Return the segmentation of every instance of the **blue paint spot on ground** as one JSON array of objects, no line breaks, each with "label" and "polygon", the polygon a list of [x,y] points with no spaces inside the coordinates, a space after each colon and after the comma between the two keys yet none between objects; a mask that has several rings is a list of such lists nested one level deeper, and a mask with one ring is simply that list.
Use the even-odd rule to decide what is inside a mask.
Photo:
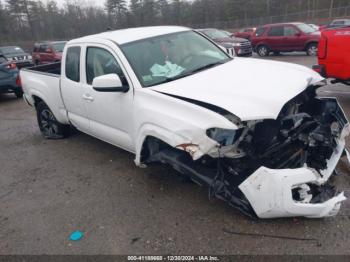
[{"label": "blue paint spot on ground", "polygon": [[74,241],[78,241],[79,240],[83,237],[83,233],[79,231],[74,231],[76,232],[71,233],[70,238],[70,240]]}]

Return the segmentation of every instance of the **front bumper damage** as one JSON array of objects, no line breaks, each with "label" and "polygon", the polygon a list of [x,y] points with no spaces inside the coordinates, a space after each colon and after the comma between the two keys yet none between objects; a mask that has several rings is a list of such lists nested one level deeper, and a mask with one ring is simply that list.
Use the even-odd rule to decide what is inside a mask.
[{"label": "front bumper damage", "polygon": [[343,192],[339,193],[330,180],[334,177],[336,167],[341,157],[349,154],[345,149],[345,137],[349,135],[350,130],[348,121],[343,111],[335,98],[316,98],[315,88],[304,92],[285,105],[278,119],[272,120],[257,121],[252,124],[248,124],[233,136],[239,135],[234,141],[230,137],[231,144],[225,144],[220,140],[218,146],[199,159],[194,160],[185,148],[181,150],[160,145],[154,140],[149,142],[145,152],[144,163],[160,162],[171,165],[175,169],[199,184],[209,186],[209,197],[222,199],[251,217],[268,218],[301,216],[311,218],[334,216],[338,213],[342,201],[346,199]]},{"label": "front bumper damage", "polygon": [[[334,175],[337,164],[342,156],[349,156],[345,148],[345,137],[349,135],[349,123],[336,99],[326,98],[321,101],[332,106],[332,114],[335,121],[329,124],[338,123],[338,135],[334,134],[331,138],[335,141],[328,141],[332,144],[333,151],[330,158],[325,158],[325,169],[319,170],[320,164],[310,163],[309,165],[313,165],[318,168],[309,167],[306,160],[303,167],[291,169],[272,169],[262,166],[258,169],[239,185],[239,188],[252,206],[256,214],[260,218],[292,217],[301,216],[311,218],[317,218],[334,216],[338,213],[342,201],[346,200],[344,192],[338,193],[334,187],[329,182],[330,178]],[[318,157],[323,158],[322,153],[317,150],[313,153]],[[326,141],[321,142],[326,143]]]}]

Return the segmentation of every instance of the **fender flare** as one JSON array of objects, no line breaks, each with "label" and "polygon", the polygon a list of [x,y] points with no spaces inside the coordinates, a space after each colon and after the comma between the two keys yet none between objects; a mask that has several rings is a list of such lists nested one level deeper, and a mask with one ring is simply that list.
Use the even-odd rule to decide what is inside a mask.
[{"label": "fender flare", "polygon": [[44,94],[39,91],[35,89],[33,91],[32,89],[28,97],[29,97],[31,101],[29,102],[31,103],[36,107],[35,101],[35,97],[36,97],[43,101],[50,109],[53,115],[54,115],[58,122],[60,122],[62,124],[69,124],[69,122],[68,118],[66,119],[65,119],[61,116],[57,116],[54,111],[53,112],[49,105],[47,101],[48,101]]},{"label": "fender flare", "polygon": [[147,123],[143,125],[142,125],[138,133],[135,146],[135,164],[138,166],[142,165],[141,164],[141,153],[147,138],[148,137],[153,137],[158,139],[173,147],[176,147],[176,141],[180,141],[184,139],[184,138],[180,136],[175,134],[171,131],[159,126],[153,124]]}]

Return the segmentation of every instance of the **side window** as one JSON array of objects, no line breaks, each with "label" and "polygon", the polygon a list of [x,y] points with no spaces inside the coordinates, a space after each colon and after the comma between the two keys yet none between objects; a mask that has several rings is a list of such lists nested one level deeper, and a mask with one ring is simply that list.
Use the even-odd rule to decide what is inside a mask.
[{"label": "side window", "polygon": [[263,35],[265,31],[265,29],[261,27],[262,28],[258,28],[256,31],[255,36],[257,36],[258,37]]},{"label": "side window", "polygon": [[284,29],[284,36],[294,36],[296,35],[298,31],[293,27],[289,26],[285,26]]},{"label": "side window", "polygon": [[39,52],[44,53],[45,53],[47,48],[48,48],[48,45],[46,44],[42,44],[41,46],[40,44],[39,51]]},{"label": "side window", "polygon": [[86,78],[88,84],[92,84],[94,78],[103,75],[115,73],[120,77],[123,84],[127,84],[124,76],[120,66],[112,54],[104,49],[95,47],[88,47],[86,57]]},{"label": "side window", "polygon": [[65,66],[65,73],[67,78],[73,81],[78,82],[80,81],[80,47],[69,47],[67,50]]},{"label": "side window", "polygon": [[268,33],[268,36],[276,36],[276,37],[280,36],[284,36],[284,27],[282,26],[273,26],[275,27],[271,27]]}]

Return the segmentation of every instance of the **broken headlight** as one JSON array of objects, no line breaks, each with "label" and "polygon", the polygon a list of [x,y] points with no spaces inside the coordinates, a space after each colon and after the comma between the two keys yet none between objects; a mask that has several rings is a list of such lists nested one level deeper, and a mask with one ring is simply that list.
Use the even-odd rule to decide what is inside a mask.
[{"label": "broken headlight", "polygon": [[226,146],[234,144],[238,138],[239,138],[242,133],[243,129],[232,130],[228,129],[214,128],[210,128],[212,129],[208,129],[206,133],[208,137],[216,141],[222,146]]}]

